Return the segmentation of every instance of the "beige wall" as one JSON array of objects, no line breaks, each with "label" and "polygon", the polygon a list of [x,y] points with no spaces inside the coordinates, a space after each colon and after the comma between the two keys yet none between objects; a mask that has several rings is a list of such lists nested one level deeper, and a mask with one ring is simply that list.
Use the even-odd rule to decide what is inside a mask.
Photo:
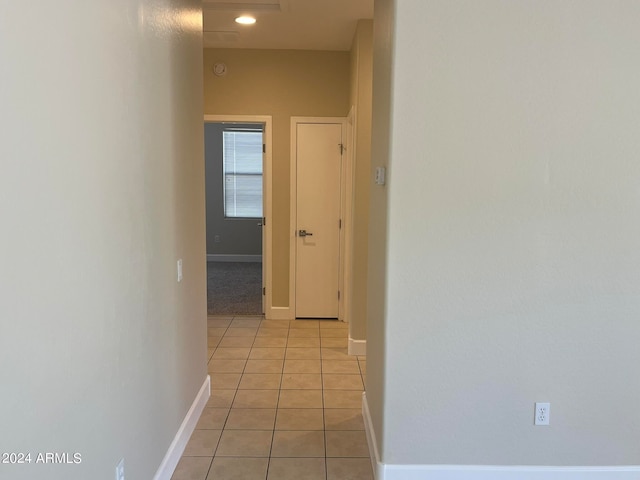
[{"label": "beige wall", "polygon": [[367,284],[369,208],[369,194],[371,175],[371,119],[372,97],[372,48],[373,20],[359,20],[351,52],[351,105],[355,106],[355,148],[353,210],[353,263],[349,336],[355,340],[366,340]]},{"label": "beige wall", "polygon": [[[396,470],[384,478],[444,478],[436,468],[448,465],[614,466],[639,465],[640,347],[640,298],[640,203],[638,199],[640,100],[638,57],[640,4],[636,1],[483,0],[376,0],[373,163],[390,161],[387,188],[372,187],[367,393],[383,462],[393,465],[432,465],[429,475]],[[605,470],[566,475],[548,470],[525,476],[462,471],[445,478],[636,478],[639,469],[616,472]],[[535,401],[551,402],[551,426],[533,426]]]},{"label": "beige wall", "polygon": [[[0,208],[2,267],[0,285],[0,452],[33,452],[31,465],[0,465],[0,479],[113,480],[116,465],[124,456],[126,479],[152,479],[206,376],[206,297],[202,107],[202,56],[200,2],[193,0],[142,0],[134,4],[120,0],[61,1],[53,2],[0,2],[0,54],[3,72],[0,93]],[[34,464],[37,452],[81,452],[80,465]],[[176,283],[176,259],[184,259],[184,281]]]},{"label": "beige wall", "polygon": [[[284,307],[289,305],[289,277],[290,163],[290,116],[347,116],[349,108],[349,52],[277,50],[204,49],[204,114],[269,115],[273,117],[273,222],[273,305]],[[228,68],[228,75],[217,78],[212,72],[213,64],[224,61]]]}]

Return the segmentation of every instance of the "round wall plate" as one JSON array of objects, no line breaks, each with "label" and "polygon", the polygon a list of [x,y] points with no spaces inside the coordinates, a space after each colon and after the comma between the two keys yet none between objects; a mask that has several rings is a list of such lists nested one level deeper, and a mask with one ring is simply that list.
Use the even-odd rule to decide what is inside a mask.
[{"label": "round wall plate", "polygon": [[227,71],[227,67],[226,64],[222,63],[215,63],[213,67],[213,73],[217,76],[222,76],[226,75]]}]

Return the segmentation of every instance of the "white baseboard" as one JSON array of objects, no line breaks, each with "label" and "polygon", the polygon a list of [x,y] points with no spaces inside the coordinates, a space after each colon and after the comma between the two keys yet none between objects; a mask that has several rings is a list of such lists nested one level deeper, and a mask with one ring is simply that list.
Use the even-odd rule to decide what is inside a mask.
[{"label": "white baseboard", "polygon": [[376,477],[377,480],[637,480],[640,476],[640,467],[556,467],[534,466],[483,466],[471,465],[467,466],[455,465],[386,465],[382,464],[380,470],[382,475]]},{"label": "white baseboard", "polygon": [[378,470],[382,465],[377,446],[377,441],[371,418],[367,400],[366,391],[363,392],[362,411],[366,436],[370,454],[370,458],[372,465],[372,469],[375,480],[381,480],[383,473]]},{"label": "white baseboard", "polygon": [[543,466],[495,466],[473,465],[401,465],[383,464],[380,460],[376,439],[365,392],[363,396],[363,416],[374,476],[375,480],[636,480],[640,479],[640,466],[597,466],[589,467],[571,466],[565,467]]},{"label": "white baseboard", "polygon": [[251,262],[262,263],[262,255],[244,255],[222,254],[207,254],[207,262]]},{"label": "white baseboard", "polygon": [[208,374],[200,390],[194,400],[165,455],[163,460],[154,477],[154,480],[170,480],[184,451],[188,441],[192,434],[203,410],[210,396],[210,377]]},{"label": "white baseboard", "polygon": [[351,355],[366,356],[366,340],[356,340],[349,337],[348,342],[348,354]]},{"label": "white baseboard", "polygon": [[265,318],[268,320],[293,320],[294,318],[291,313],[290,307],[272,307],[268,308],[265,314]]}]

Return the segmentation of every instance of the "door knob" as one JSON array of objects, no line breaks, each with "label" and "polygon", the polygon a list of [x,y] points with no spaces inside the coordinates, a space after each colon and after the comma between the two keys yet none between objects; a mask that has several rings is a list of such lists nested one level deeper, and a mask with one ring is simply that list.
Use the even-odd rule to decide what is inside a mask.
[{"label": "door knob", "polygon": [[299,230],[298,234],[300,237],[313,236],[313,234],[304,230]]}]

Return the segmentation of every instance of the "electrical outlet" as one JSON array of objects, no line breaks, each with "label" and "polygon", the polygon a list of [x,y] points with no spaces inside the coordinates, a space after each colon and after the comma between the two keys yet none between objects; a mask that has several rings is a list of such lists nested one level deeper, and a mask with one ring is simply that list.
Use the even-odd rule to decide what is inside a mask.
[{"label": "electrical outlet", "polygon": [[221,242],[221,238],[220,235],[215,235],[214,238],[214,243],[219,243]]},{"label": "electrical outlet", "polygon": [[115,480],[125,480],[124,471],[124,458],[122,458],[116,467],[116,473]]},{"label": "electrical outlet", "polygon": [[550,403],[542,402],[536,402],[535,405],[535,415],[534,424],[539,426],[548,425],[550,424]]},{"label": "electrical outlet", "polygon": [[182,259],[179,259],[177,262],[177,281],[180,282],[182,281],[183,277],[183,263]]}]

